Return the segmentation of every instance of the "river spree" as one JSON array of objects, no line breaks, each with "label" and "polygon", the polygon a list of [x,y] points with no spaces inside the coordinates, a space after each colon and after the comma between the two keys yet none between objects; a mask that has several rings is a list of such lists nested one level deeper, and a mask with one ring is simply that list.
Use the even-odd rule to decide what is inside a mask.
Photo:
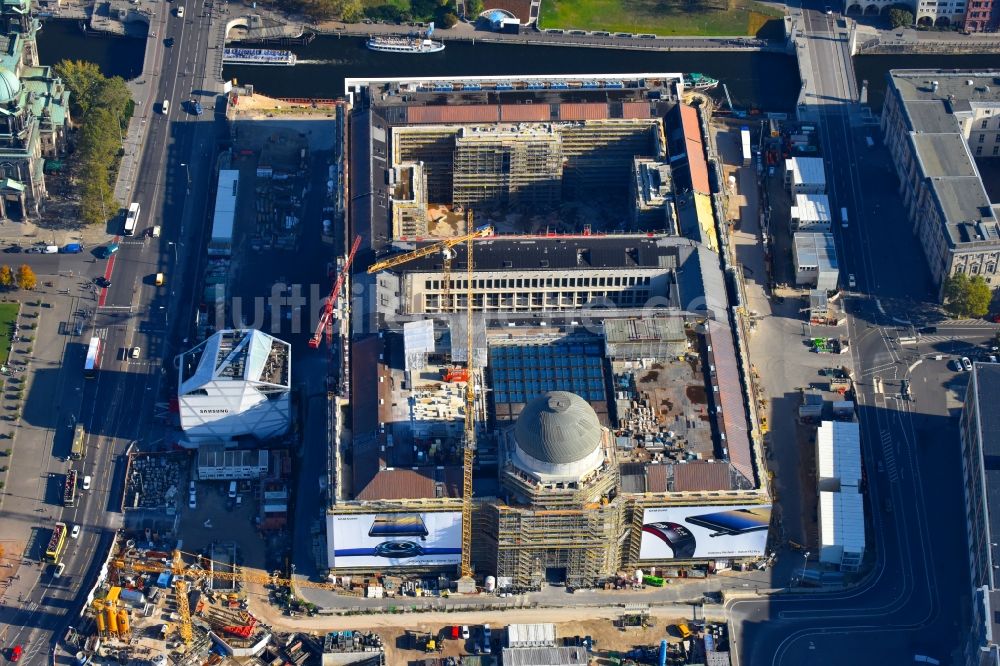
[{"label": "river spree", "polygon": [[[343,94],[345,77],[440,76],[486,75],[615,73],[636,72],[700,72],[726,82],[736,107],[778,111],[791,111],[800,87],[795,59],[782,54],[743,52],[653,52],[646,50],[603,49],[486,43],[449,42],[444,52],[422,55],[379,53],[365,49],[363,37],[318,36],[310,45],[292,47],[299,60],[295,67],[225,66],[223,76],[254,85],[259,92],[276,97],[336,98]],[[88,60],[97,63],[105,74],[133,78],[141,72],[144,40],[83,34],[75,21],[47,20],[38,40],[42,63],[53,64],[64,58]],[[884,96],[886,72],[894,68],[953,68],[1000,69],[1000,55],[878,55],[855,57],[854,62],[858,81],[869,81],[869,104],[878,113]],[[721,86],[715,95],[722,96]]]}]

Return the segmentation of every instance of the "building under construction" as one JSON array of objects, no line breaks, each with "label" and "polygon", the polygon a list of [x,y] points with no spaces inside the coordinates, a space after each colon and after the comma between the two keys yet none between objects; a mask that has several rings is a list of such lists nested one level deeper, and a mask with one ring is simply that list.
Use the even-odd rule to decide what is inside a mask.
[{"label": "building under construction", "polygon": [[[664,571],[764,557],[771,510],[754,444],[720,256],[699,238],[679,236],[673,218],[674,178],[664,130],[669,117],[691,116],[673,113],[683,86],[680,74],[606,77],[347,81],[356,108],[355,163],[371,165],[373,193],[352,198],[356,233],[366,241],[372,277],[355,276],[355,283],[370,287],[363,306],[352,309],[349,392],[339,397],[335,433],[349,433],[332,448],[327,519],[327,556],[332,575],[353,578],[386,571],[415,577],[463,575],[510,590],[560,582],[575,587],[597,587],[624,571],[653,567]],[[624,213],[622,231],[601,233],[585,228],[539,234],[510,227],[504,207],[546,207],[589,196],[605,197]],[[632,234],[637,226],[656,233]]]}]

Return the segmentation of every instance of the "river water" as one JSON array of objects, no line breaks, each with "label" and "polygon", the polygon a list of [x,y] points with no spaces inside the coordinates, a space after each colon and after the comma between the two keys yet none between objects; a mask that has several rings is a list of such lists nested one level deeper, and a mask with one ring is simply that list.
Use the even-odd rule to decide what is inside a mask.
[{"label": "river water", "polygon": [[[293,67],[226,66],[223,76],[254,85],[259,92],[276,97],[336,98],[344,93],[344,77],[440,76],[654,72],[700,72],[726,82],[736,107],[752,107],[772,111],[791,111],[798,93],[799,79],[794,58],[782,54],[739,52],[651,52],[643,50],[602,49],[450,42],[444,52],[416,56],[373,52],[365,49],[363,37],[320,36],[308,45],[292,47],[300,62]],[[89,60],[97,63],[105,74],[132,78],[140,74],[145,43],[139,39],[82,34],[75,21],[48,20],[38,38],[42,63],[53,64],[64,58]],[[869,81],[869,101],[875,112],[881,108],[887,71],[894,68],[957,68],[1000,69],[1000,55],[889,55],[855,57],[856,78]]]}]

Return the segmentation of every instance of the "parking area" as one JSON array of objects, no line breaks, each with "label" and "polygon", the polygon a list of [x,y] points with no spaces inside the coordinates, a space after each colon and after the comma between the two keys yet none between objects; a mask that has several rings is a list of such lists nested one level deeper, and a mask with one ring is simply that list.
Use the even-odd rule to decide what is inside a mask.
[{"label": "parking area", "polygon": [[212,544],[236,544],[241,562],[245,565],[263,569],[268,565],[266,543],[262,540],[257,523],[258,514],[257,483],[248,481],[237,482],[237,498],[229,497],[230,481],[194,481],[196,502],[194,508],[190,507],[188,485],[184,487],[183,500],[180,510],[180,531],[184,539],[184,550],[191,552],[201,552],[210,548]]}]

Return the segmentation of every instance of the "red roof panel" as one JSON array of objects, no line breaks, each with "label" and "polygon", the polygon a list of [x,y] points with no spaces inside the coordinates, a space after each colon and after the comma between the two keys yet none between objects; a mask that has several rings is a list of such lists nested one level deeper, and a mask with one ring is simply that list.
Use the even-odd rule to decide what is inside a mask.
[{"label": "red roof panel", "polygon": [[628,119],[643,119],[651,117],[650,106],[648,102],[622,102],[622,117]]},{"label": "red roof panel", "polygon": [[708,168],[703,146],[701,129],[696,109],[687,105],[680,106],[682,127],[684,134],[689,168],[694,191],[707,195],[711,195],[708,173]]},{"label": "red roof panel", "polygon": [[512,105],[501,105],[500,110],[501,120],[507,122],[546,122],[551,120],[551,112],[548,104],[514,104]]},{"label": "red roof panel", "polygon": [[447,123],[499,122],[499,108],[494,105],[432,105],[407,107],[407,122],[414,124]]},{"label": "red roof panel", "polygon": [[559,108],[559,116],[561,120],[599,120],[606,119],[610,116],[607,103],[562,103]]}]

